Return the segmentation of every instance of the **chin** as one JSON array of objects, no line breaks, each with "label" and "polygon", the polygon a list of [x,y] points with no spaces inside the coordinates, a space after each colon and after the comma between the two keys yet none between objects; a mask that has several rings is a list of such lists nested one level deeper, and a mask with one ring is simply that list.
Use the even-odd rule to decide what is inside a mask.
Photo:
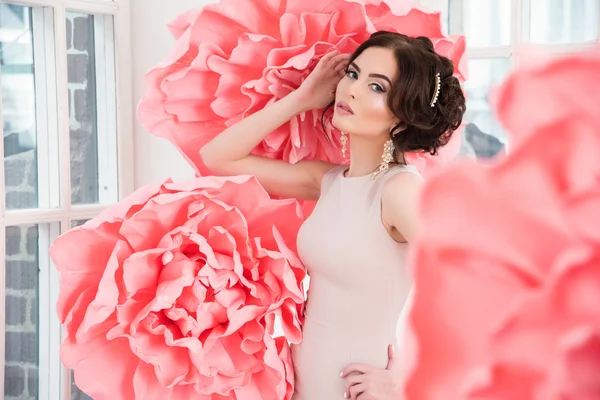
[{"label": "chin", "polygon": [[342,116],[336,113],[334,113],[331,122],[334,128],[347,133],[352,130],[352,125],[349,120],[348,116]]}]

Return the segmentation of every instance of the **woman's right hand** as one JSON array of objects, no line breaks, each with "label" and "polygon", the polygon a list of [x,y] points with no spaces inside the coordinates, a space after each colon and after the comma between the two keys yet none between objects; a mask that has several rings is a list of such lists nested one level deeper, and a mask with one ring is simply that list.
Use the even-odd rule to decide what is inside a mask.
[{"label": "woman's right hand", "polygon": [[344,76],[350,56],[349,54],[341,54],[336,50],[324,55],[319,61],[314,69],[294,93],[303,111],[307,111],[313,109],[319,109],[325,107],[334,100],[338,83]]}]

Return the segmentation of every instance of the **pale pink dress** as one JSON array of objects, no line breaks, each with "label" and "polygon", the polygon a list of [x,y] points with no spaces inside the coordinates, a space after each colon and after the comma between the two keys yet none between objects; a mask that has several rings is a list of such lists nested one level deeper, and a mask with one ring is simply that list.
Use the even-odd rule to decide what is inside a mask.
[{"label": "pale pink dress", "polygon": [[310,275],[310,281],[302,343],[292,347],[296,384],[293,400],[326,400],[343,399],[345,381],[338,375],[348,364],[354,362],[364,363],[380,368],[385,368],[388,360],[388,344],[397,344],[397,327],[411,284],[406,265],[407,244],[397,243],[389,236],[381,220],[381,193],[384,183],[392,176],[399,173],[419,173],[413,166],[395,166],[373,180],[371,175],[360,177],[345,177],[347,166],[332,168],[323,178],[321,195],[313,212],[300,229],[298,236],[298,252]]}]

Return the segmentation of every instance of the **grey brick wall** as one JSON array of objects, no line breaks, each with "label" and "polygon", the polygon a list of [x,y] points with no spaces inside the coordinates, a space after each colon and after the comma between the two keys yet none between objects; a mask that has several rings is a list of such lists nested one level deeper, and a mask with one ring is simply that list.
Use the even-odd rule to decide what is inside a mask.
[{"label": "grey brick wall", "polygon": [[[6,313],[5,400],[38,400],[38,345],[39,341],[38,322],[39,289],[38,275],[38,230],[36,225],[6,227]],[[93,50],[93,41],[91,17],[69,14],[67,22],[69,97],[70,117],[72,202],[76,204],[94,203],[98,201],[97,168],[97,149],[94,70],[90,55]],[[5,160],[6,201],[8,209],[37,208],[37,179],[36,150],[20,151],[16,148]],[[72,400],[90,399],[72,385]]]},{"label": "grey brick wall", "polygon": [[82,14],[67,13],[67,29],[67,44],[70,120],[71,181],[71,200],[73,204],[84,204],[97,203],[99,196],[97,179],[98,175],[96,107],[95,65],[93,55],[94,51],[93,24],[93,17]]},{"label": "grey brick wall", "polygon": [[7,227],[6,234],[6,311],[5,318],[6,322],[5,357],[5,399],[10,400],[38,399],[38,315],[38,231],[36,226],[20,226],[18,227]]}]

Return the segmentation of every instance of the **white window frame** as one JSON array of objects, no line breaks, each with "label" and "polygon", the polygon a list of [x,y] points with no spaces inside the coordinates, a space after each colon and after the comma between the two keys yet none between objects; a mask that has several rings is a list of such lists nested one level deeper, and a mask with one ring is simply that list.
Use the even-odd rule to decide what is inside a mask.
[{"label": "white window frame", "polygon": [[[563,43],[532,43],[527,41],[529,37],[531,0],[506,0],[511,2],[510,23],[510,39],[508,45],[490,46],[470,46],[467,38],[466,56],[468,60],[491,60],[506,59],[508,63],[508,73],[518,67],[521,61],[519,51],[522,45],[534,47],[547,54],[558,54],[589,49],[596,45],[600,36],[600,32],[596,36],[597,40],[593,42]],[[464,23],[464,8],[467,0],[421,0],[422,5],[441,11],[445,17],[443,26],[447,29],[446,32],[452,34],[465,34]],[[506,151],[510,151],[510,142],[504,143]],[[580,0],[588,2],[595,0]],[[600,21],[600,11],[597,16]],[[600,31],[600,22],[598,25]]]},{"label": "white window frame", "polygon": [[[517,52],[520,45],[527,43],[526,38],[528,37],[530,0],[505,0],[511,2],[511,28],[510,41],[509,45],[503,46],[467,47],[467,59],[509,58],[512,67],[516,66],[519,62]],[[436,8],[439,9],[447,10],[447,19],[450,33],[464,33],[464,23],[463,18],[464,14],[465,0],[428,0],[436,3]],[[595,43],[587,43],[556,43],[550,44],[536,43],[531,45],[550,53],[562,53],[572,51],[589,49]],[[598,17],[600,20],[600,12]]]},{"label": "white window frame", "polygon": [[[55,309],[59,288],[59,275],[48,254],[48,247],[57,236],[69,230],[73,221],[92,219],[114,199],[120,200],[134,191],[133,127],[134,117],[131,61],[130,0],[7,0],[11,4],[33,7],[36,104],[39,208],[34,210],[5,210],[4,141],[2,113],[0,115],[0,219],[0,400],[4,400],[5,330],[5,277],[6,243],[5,230],[7,226],[37,224],[39,232],[39,389],[39,400],[70,400],[70,372],[60,363],[59,350],[62,339],[62,328],[58,320]],[[97,88],[99,199],[99,205],[71,205],[70,131],[67,75],[66,16],[69,11],[94,15],[94,27],[96,39],[96,84]],[[117,177],[118,199],[111,183]],[[113,62],[114,68],[105,68]]]}]

